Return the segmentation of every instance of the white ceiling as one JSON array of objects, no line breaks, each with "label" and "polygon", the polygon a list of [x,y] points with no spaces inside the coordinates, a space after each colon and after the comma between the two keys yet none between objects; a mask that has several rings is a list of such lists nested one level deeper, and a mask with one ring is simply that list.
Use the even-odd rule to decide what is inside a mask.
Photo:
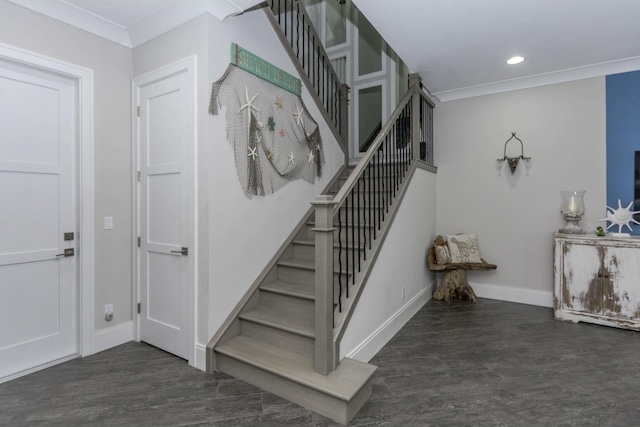
[{"label": "white ceiling", "polygon": [[[369,0],[353,0],[355,4],[411,69],[420,74],[426,87],[441,100],[446,100],[606,74],[640,69],[640,1],[634,0]],[[513,55],[525,56],[526,60],[521,65],[509,66],[504,62]]]},{"label": "white ceiling", "polygon": [[76,0],[60,0],[61,3],[65,3],[95,15],[126,29],[141,20],[149,16],[166,6],[175,0]]},{"label": "white ceiling", "polygon": [[[419,73],[430,92],[443,101],[503,91],[640,69],[640,0],[352,0],[361,11],[413,71]],[[220,19],[258,4],[261,0],[9,0],[16,3],[130,47],[134,47],[204,12],[209,12]],[[504,61],[514,55],[523,55],[526,59],[521,65],[509,66]]]},{"label": "white ceiling", "polygon": [[14,3],[90,32],[128,47],[135,47],[203,13],[208,13],[221,20],[228,16],[240,13],[261,2],[261,0],[8,0]]}]

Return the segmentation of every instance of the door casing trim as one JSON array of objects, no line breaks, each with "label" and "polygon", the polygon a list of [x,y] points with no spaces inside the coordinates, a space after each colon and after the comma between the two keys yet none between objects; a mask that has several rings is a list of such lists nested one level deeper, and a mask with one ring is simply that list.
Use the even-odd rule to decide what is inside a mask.
[{"label": "door casing trim", "polygon": [[[189,238],[190,242],[189,253],[189,274],[187,290],[187,309],[188,315],[187,319],[188,339],[189,346],[188,353],[188,364],[196,367],[197,341],[197,319],[198,243],[197,229],[198,213],[198,204],[197,197],[198,191],[197,178],[198,174],[196,156],[198,144],[197,133],[197,55],[190,56],[158,68],[133,78],[132,83],[132,121],[134,125],[132,129],[132,157],[133,177],[137,176],[139,169],[139,119],[137,112],[140,96],[139,91],[140,87],[181,72],[186,72],[189,80],[188,107],[188,112],[191,140],[188,149],[188,172],[191,183],[191,188],[188,195],[189,205]],[[140,255],[137,240],[140,235],[139,200],[139,182],[135,179],[134,188],[132,194],[134,234],[132,238],[132,244],[134,257],[133,264],[133,282],[132,297],[134,302],[132,306],[132,317],[134,321],[134,337],[135,341],[140,341],[140,319],[137,310],[137,304],[140,300],[140,268],[139,263]]]}]

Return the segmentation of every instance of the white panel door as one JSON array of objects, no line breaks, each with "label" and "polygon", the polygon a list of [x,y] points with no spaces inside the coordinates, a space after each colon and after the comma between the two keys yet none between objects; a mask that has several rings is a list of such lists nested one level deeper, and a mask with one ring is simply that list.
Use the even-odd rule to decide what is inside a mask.
[{"label": "white panel door", "polygon": [[184,70],[142,85],[138,88],[140,112],[139,123],[139,161],[140,167],[139,202],[141,242],[140,249],[140,339],[146,342],[185,359],[189,358],[188,288],[190,279],[189,246],[189,201],[190,197],[189,148],[194,139],[189,114],[189,73]]},{"label": "white panel door", "polygon": [[0,379],[78,354],[78,294],[76,257],[63,255],[66,250],[75,249],[75,240],[64,240],[64,232],[76,232],[76,188],[75,157],[77,134],[77,88],[74,80],[7,60],[0,61]]}]

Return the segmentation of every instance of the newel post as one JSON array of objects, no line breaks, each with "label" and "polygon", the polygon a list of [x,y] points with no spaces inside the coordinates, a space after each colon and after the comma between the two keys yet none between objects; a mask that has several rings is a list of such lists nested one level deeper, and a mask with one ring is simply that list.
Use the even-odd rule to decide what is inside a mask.
[{"label": "newel post", "polygon": [[333,236],[335,229],[333,225],[333,211],[336,204],[331,195],[317,195],[315,201],[311,202],[315,209],[315,257],[315,359],[315,371],[320,374],[325,375],[332,371],[334,358],[333,351],[333,286],[334,264]]},{"label": "newel post", "polygon": [[412,98],[411,117],[411,128],[412,154],[412,159],[420,159],[420,117],[421,97],[420,95],[422,91],[421,81],[422,79],[418,73],[409,74],[409,88],[415,91]]}]

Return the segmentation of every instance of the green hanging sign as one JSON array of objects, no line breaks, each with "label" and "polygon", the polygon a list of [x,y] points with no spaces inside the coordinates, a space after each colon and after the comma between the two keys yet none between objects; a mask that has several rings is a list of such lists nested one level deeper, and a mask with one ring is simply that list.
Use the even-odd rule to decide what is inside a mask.
[{"label": "green hanging sign", "polygon": [[233,43],[231,45],[231,63],[251,73],[276,85],[299,96],[301,95],[301,80],[294,76],[271,64],[267,61]]}]

